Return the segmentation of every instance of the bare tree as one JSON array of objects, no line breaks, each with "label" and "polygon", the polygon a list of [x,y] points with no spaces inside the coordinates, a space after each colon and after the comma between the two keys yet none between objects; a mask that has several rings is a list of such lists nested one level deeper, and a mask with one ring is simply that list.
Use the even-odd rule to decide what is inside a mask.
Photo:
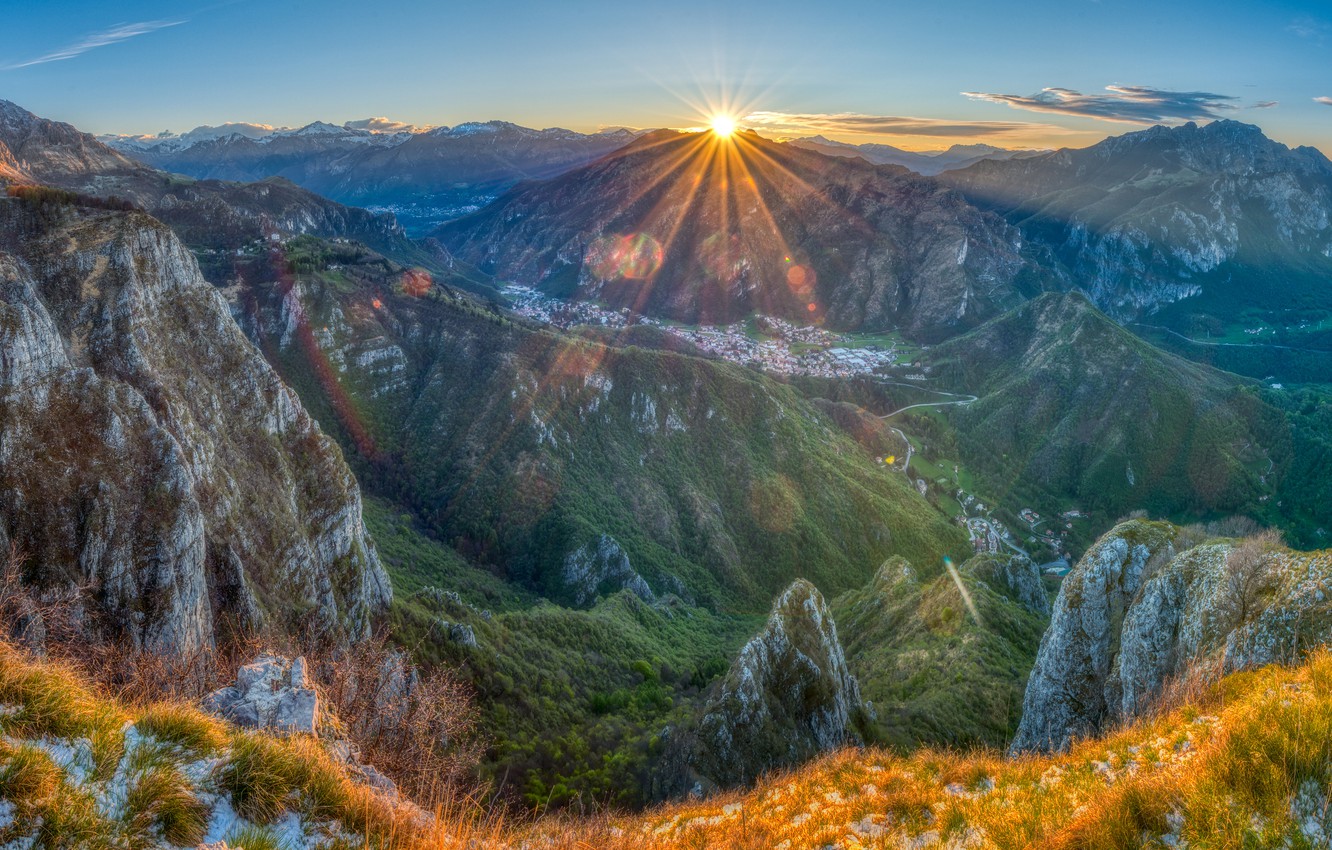
[{"label": "bare tree", "polygon": [[1272,590],[1276,579],[1274,553],[1283,544],[1279,531],[1269,529],[1244,539],[1229,552],[1226,562],[1224,582],[1225,604],[1232,626],[1236,628],[1248,623],[1260,606],[1263,596]]}]

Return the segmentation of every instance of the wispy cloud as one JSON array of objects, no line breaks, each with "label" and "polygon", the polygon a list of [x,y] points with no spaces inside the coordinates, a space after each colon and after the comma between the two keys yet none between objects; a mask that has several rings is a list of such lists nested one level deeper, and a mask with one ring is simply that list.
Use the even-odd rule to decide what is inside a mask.
[{"label": "wispy cloud", "polygon": [[1325,105],[1332,106],[1332,97],[1328,96],[1322,96],[1313,98],[1315,102]]},{"label": "wispy cloud", "polygon": [[77,41],[59,49],[35,58],[6,65],[2,69],[10,70],[74,58],[97,48],[117,43],[162,29],[183,24],[185,20],[158,20],[121,24],[90,34]]},{"label": "wispy cloud", "polygon": [[741,121],[742,125],[774,131],[857,134],[870,135],[901,135],[955,137],[973,137],[1026,131],[1055,129],[1046,125],[1024,122],[964,121],[851,113],[793,113],[766,111],[758,111],[746,115]]},{"label": "wispy cloud", "polygon": [[348,129],[354,129],[367,130],[374,133],[385,133],[408,132],[416,133],[431,129],[430,125],[420,126],[387,118],[382,116],[344,122],[343,126]]},{"label": "wispy cloud", "polygon": [[1322,42],[1330,28],[1327,23],[1311,16],[1302,16],[1293,20],[1286,28],[1286,30],[1301,38],[1314,40]]},{"label": "wispy cloud", "polygon": [[[976,92],[962,92],[968,98],[1007,105],[1014,108],[1045,113],[1070,115],[1108,121],[1142,124],[1169,123],[1222,118],[1223,113],[1243,108],[1237,97],[1201,91],[1185,92],[1164,90],[1143,86],[1113,86],[1106,86],[1105,93],[1084,94],[1072,89],[1051,87],[1029,96]],[[1273,102],[1263,102],[1260,106],[1273,106]]]}]

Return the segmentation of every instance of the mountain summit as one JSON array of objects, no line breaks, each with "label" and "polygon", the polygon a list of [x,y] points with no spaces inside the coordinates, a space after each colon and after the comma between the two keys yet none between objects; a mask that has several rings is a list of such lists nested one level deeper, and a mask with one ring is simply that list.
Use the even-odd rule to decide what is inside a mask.
[{"label": "mountain summit", "polygon": [[1313,147],[1290,148],[1267,138],[1258,127],[1226,119],[1205,125],[1159,126],[1109,139],[1082,150],[1067,149],[1023,159],[983,162],[939,177],[983,208],[996,210],[1049,252],[1069,281],[1086,290],[1100,307],[1118,319],[1134,319],[1186,298],[1205,296],[1189,305],[1213,315],[1227,315],[1240,306],[1273,307],[1282,296],[1306,302],[1332,272],[1332,162]]},{"label": "mountain summit", "polygon": [[728,323],[756,312],[847,329],[883,329],[899,326],[926,338],[970,327],[1019,301],[1020,278],[1032,273],[1019,233],[996,217],[979,212],[954,193],[900,169],[875,166],[858,158],[831,157],[772,142],[748,131],[725,140],[713,134],[657,131],[590,165],[543,183],[521,185],[478,214],[444,225],[436,235],[461,258],[498,277],[537,286],[553,294],[597,299],[613,306],[685,322]]}]

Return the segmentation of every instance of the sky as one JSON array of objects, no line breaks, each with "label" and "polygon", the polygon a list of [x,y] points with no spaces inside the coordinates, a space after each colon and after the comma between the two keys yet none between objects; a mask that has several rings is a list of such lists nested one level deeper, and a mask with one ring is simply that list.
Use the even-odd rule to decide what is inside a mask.
[{"label": "sky", "polygon": [[1273,139],[1332,151],[1332,2],[1232,0],[913,0],[775,0],[614,2],[566,0],[204,0],[200,2],[0,0],[7,37],[0,44],[0,98],[93,133],[155,133],[239,121],[288,126],[383,117],[417,127],[499,119],[535,127],[684,127],[701,125],[712,111],[734,112],[745,125],[775,137],[822,135],[849,142],[880,142],[920,151],[979,141],[1006,147],[1080,146],[1154,124],[1231,118],[1260,125]]}]

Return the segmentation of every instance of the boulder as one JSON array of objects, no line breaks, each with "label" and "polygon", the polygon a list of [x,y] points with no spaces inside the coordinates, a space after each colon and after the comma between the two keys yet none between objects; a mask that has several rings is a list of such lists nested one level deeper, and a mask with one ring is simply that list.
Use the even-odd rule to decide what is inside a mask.
[{"label": "boulder", "polygon": [[239,726],[274,732],[319,735],[322,725],[320,697],[311,679],[304,656],[291,660],[277,656],[265,655],[238,669],[236,684],[212,692],[204,701],[204,709]]}]

